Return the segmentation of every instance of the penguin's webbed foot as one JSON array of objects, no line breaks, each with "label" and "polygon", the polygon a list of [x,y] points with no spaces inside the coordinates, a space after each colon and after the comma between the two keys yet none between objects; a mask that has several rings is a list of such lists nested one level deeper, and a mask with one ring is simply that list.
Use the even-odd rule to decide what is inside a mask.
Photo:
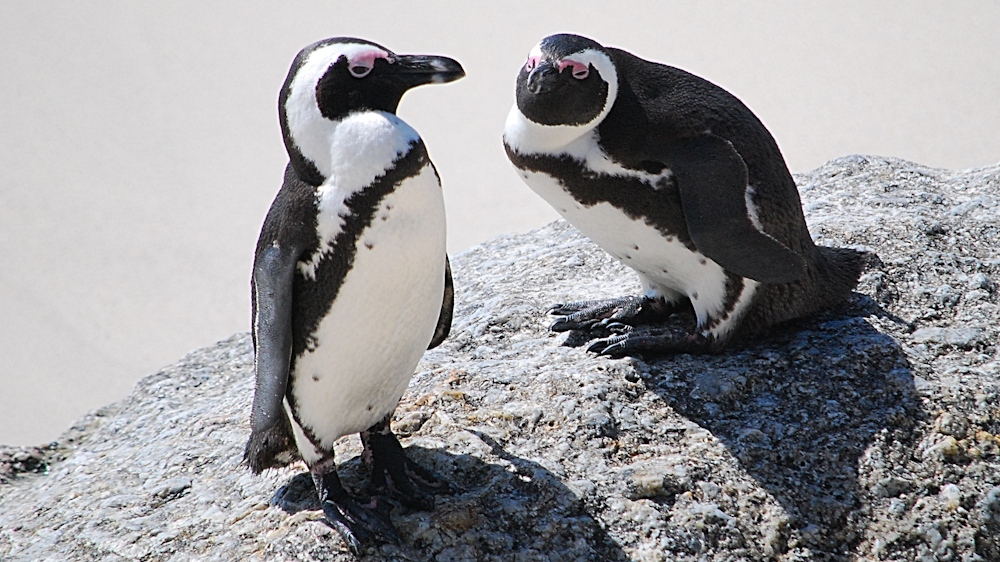
[{"label": "penguin's webbed foot", "polygon": [[389,517],[392,505],[377,498],[366,499],[354,497],[344,489],[335,470],[326,465],[311,470],[313,478],[320,500],[326,523],[338,532],[351,550],[353,554],[357,555],[371,547],[381,544],[401,544],[401,540]]},{"label": "penguin's webbed foot", "polygon": [[609,334],[619,334],[629,331],[634,325],[650,322],[669,315],[676,310],[675,306],[664,301],[646,296],[626,296],[614,299],[585,301],[553,305],[547,312],[552,315],[560,316],[550,327],[551,331],[560,332],[575,330],[588,331]]},{"label": "penguin's webbed foot", "polygon": [[713,351],[715,340],[710,336],[694,333],[678,327],[656,327],[651,326],[636,328],[627,332],[596,340],[588,347],[588,351],[616,358],[627,356],[648,354],[655,355],[686,353],[694,354],[707,353]]},{"label": "penguin's webbed foot", "polygon": [[368,490],[370,494],[385,496],[398,501],[409,508],[425,511],[434,509],[434,495],[454,493],[455,489],[438,475],[409,459],[395,435],[389,430],[388,421],[391,416],[388,417],[360,435],[365,451],[361,457],[370,469],[370,480]]},{"label": "penguin's webbed foot", "polygon": [[327,523],[339,533],[353,553],[357,555],[371,547],[381,544],[391,544],[400,545],[402,542],[395,528],[388,517],[392,505],[373,497],[367,504],[361,504],[354,498],[349,497],[338,501],[328,500],[322,503],[323,512]]}]

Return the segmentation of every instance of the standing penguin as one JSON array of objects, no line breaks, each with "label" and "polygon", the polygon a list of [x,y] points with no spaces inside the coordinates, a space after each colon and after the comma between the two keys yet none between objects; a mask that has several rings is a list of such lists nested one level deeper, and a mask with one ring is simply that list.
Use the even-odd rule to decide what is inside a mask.
[{"label": "standing penguin", "polygon": [[[445,482],[408,459],[390,428],[390,419],[424,351],[440,344],[449,333],[453,306],[452,280],[446,250],[445,210],[439,178],[418,133],[394,114],[405,91],[421,84],[451,82],[465,75],[458,62],[444,57],[397,55],[376,43],[354,38],[331,38],[311,44],[296,55],[279,95],[280,124],[289,158],[282,185],[266,217],[257,243],[251,284],[256,381],[251,420],[252,431],[243,458],[254,473],[301,458],[309,468],[328,523],[338,530],[355,554],[367,544],[399,541],[380,496],[388,496],[417,509],[432,509],[434,493],[450,489]],[[334,444],[341,436],[361,433],[363,460],[370,472],[370,500],[353,497],[341,486],[334,457]]]},{"label": "standing penguin", "polygon": [[[865,262],[864,253],[848,249],[817,247],[808,233],[795,183],[772,136],[751,111],[734,96],[714,84],[676,68],[645,60],[578,35],[560,34],[547,37],[532,49],[516,80],[516,102],[507,119],[503,140],[508,156],[526,183],[587,237],[638,274],[646,294],[615,299],[555,305],[550,312],[561,317],[551,326],[554,331],[585,330],[612,336],[597,340],[589,349],[614,356],[645,352],[659,353],[719,351],[736,338],[756,335],[775,323],[797,318],[844,300],[856,284]],[[693,309],[696,325],[680,332],[655,323],[684,308]]]}]

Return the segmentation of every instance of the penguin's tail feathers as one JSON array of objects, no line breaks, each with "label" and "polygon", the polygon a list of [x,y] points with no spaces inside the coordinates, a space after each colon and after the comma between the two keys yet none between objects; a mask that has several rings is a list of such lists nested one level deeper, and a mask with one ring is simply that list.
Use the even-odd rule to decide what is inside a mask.
[{"label": "penguin's tail feathers", "polygon": [[270,468],[280,468],[300,459],[287,419],[281,416],[282,423],[276,423],[263,431],[253,431],[244,449],[243,461],[254,474],[259,474],[264,470]]},{"label": "penguin's tail feathers", "polygon": [[873,260],[878,261],[877,255],[869,252],[847,248],[831,247],[820,246],[818,249],[823,257],[821,268],[823,280],[824,292],[832,297],[833,301],[840,301],[846,298],[856,286],[862,273]]}]

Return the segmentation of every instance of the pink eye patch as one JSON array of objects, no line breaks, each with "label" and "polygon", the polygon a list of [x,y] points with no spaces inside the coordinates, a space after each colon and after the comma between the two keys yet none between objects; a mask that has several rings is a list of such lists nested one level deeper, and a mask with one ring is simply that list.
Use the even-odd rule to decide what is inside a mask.
[{"label": "pink eye patch", "polygon": [[388,54],[384,51],[374,49],[352,53],[348,58],[348,68],[351,74],[356,77],[365,77],[373,68],[376,59],[389,59]]},{"label": "pink eye patch", "polygon": [[585,79],[589,74],[589,65],[581,62],[570,59],[562,59],[558,64],[559,71],[562,72],[565,68],[570,67],[572,76],[577,79]]},{"label": "pink eye patch", "polygon": [[530,56],[527,61],[525,65],[525,70],[530,72],[532,70],[536,67],[540,59],[540,56]]}]

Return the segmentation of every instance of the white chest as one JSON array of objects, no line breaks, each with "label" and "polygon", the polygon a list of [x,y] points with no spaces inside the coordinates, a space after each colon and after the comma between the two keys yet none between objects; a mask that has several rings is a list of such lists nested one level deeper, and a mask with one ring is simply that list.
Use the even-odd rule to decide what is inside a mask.
[{"label": "white chest", "polygon": [[[345,277],[334,302],[314,334],[315,345],[297,359],[292,384],[292,391],[301,423],[320,439],[322,448],[330,448],[338,437],[366,429],[393,410],[407,386],[416,365],[433,336],[443,299],[446,243],[445,213],[441,189],[433,168],[428,163],[417,176],[407,179],[381,202],[370,225],[361,232],[356,245],[353,266]],[[337,222],[337,216],[325,216],[330,231]]]},{"label": "white chest", "polygon": [[637,272],[650,297],[662,297],[673,303],[684,297],[691,301],[700,324],[704,325],[708,319],[716,316],[725,308],[727,277],[722,267],[699,252],[690,250],[673,236],[666,236],[642,219],[634,219],[605,201],[591,206],[584,206],[568,192],[560,181],[545,173],[520,171],[525,182],[581,232],[614,257]]}]

